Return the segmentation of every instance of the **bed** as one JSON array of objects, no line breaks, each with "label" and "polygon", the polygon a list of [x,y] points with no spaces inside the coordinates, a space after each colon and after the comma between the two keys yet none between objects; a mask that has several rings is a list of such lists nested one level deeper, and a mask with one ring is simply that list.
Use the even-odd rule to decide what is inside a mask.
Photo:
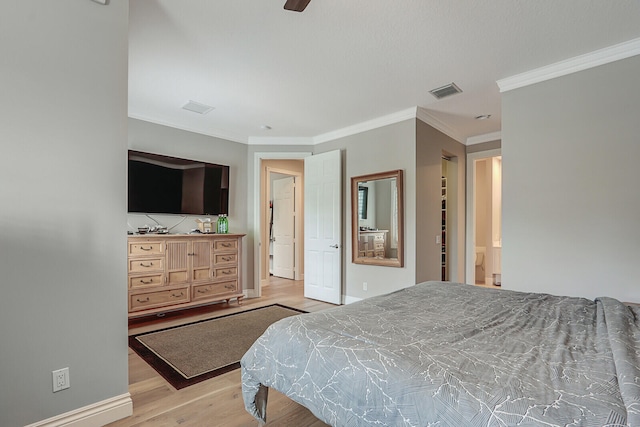
[{"label": "bed", "polygon": [[612,298],[588,299],[482,288],[469,285],[440,282],[426,282],[402,290],[319,312],[289,317],[270,326],[245,354],[241,361],[243,398],[246,410],[261,422],[266,422],[266,407],[269,387],[275,389],[309,409],[318,419],[335,426],[640,426],[640,308],[632,308]]}]

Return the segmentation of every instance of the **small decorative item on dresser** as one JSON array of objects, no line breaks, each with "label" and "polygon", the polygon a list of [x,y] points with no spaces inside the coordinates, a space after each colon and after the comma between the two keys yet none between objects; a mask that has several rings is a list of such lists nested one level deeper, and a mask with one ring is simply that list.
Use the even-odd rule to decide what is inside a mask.
[{"label": "small decorative item on dresser", "polygon": [[214,232],[213,227],[213,223],[212,223],[210,218],[208,218],[203,221],[204,220],[197,219],[195,220],[198,225],[198,230],[202,233],[210,233]]},{"label": "small decorative item on dresser", "polygon": [[221,234],[225,234],[229,232],[227,215],[225,214],[221,214],[218,216],[217,225],[217,233]]}]

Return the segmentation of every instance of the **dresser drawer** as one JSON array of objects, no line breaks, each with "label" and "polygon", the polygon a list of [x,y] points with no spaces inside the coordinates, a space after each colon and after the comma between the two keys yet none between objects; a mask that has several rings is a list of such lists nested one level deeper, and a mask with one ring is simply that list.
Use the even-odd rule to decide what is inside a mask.
[{"label": "dresser drawer", "polygon": [[175,289],[143,293],[131,294],[129,298],[129,307],[130,311],[142,310],[144,309],[176,304],[190,301],[189,287]]},{"label": "dresser drawer", "polygon": [[204,281],[210,281],[211,279],[211,268],[202,268],[200,269],[194,269],[192,275],[192,280],[193,282]]},{"label": "dresser drawer", "polygon": [[193,290],[192,300],[210,299],[221,295],[237,292],[238,288],[238,284],[236,280],[212,284],[194,285]]},{"label": "dresser drawer", "polygon": [[157,255],[164,254],[164,241],[151,242],[128,242],[128,252],[129,256]]},{"label": "dresser drawer", "polygon": [[235,266],[231,266],[227,267],[219,267],[214,269],[214,278],[219,279],[228,278],[232,278],[237,277],[237,267]]},{"label": "dresser drawer", "polygon": [[129,289],[145,287],[162,286],[164,283],[164,278],[162,272],[157,274],[148,275],[142,276],[129,276]]},{"label": "dresser drawer", "polygon": [[234,240],[217,239],[214,243],[214,251],[224,251],[237,250],[238,246],[238,241],[234,239]]},{"label": "dresser drawer", "polygon": [[129,273],[140,273],[158,271],[164,271],[164,258],[145,258],[143,259],[129,259]]},{"label": "dresser drawer", "polygon": [[175,285],[188,282],[189,277],[188,273],[185,269],[184,271],[169,271],[167,274],[168,280],[168,284],[171,285],[175,284]]},{"label": "dresser drawer", "polygon": [[214,265],[231,264],[236,264],[238,260],[238,256],[237,253],[222,253],[218,254],[214,254]]}]

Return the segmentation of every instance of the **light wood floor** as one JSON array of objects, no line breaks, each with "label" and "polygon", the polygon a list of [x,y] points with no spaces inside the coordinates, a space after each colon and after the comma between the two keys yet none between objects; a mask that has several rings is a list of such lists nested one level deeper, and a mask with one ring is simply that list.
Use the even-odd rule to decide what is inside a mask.
[{"label": "light wood floor", "polygon": [[501,289],[501,287],[493,284],[477,283],[474,285],[481,287],[496,289]]},{"label": "light wood floor", "polygon": [[[129,348],[129,391],[132,397],[134,409],[132,416],[108,425],[110,427],[218,426],[233,427],[254,427],[260,425],[244,409],[241,390],[240,373],[239,369],[182,389],[176,390]],[[309,312],[319,311],[334,306],[330,304],[303,298],[303,282],[274,278],[268,286],[263,286],[261,298],[245,299],[241,307],[234,302],[168,314],[161,319],[156,316],[129,321],[129,335],[135,334],[211,318],[248,309],[277,303]],[[309,411],[274,390],[270,390],[267,410],[268,426],[322,427],[326,425],[313,416]]]}]

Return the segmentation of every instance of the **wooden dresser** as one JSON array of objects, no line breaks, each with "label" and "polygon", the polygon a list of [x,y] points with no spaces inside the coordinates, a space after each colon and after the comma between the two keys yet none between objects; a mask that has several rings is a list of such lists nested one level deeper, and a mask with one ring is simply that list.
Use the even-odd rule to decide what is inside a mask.
[{"label": "wooden dresser", "polygon": [[388,230],[360,230],[359,232],[358,249],[360,257],[386,258],[386,243]]},{"label": "wooden dresser", "polygon": [[192,307],[222,301],[228,302],[235,297],[240,305],[243,297],[241,271],[241,245],[244,234],[176,234],[128,236],[128,307],[129,317],[135,317]]}]

